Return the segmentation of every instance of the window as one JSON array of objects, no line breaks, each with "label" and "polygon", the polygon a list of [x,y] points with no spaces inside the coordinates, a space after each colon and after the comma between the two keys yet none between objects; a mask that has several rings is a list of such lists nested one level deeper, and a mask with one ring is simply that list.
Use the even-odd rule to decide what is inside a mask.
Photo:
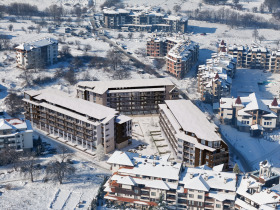
[{"label": "window", "polygon": [[156,192],[151,192],[151,196],[156,196]]},{"label": "window", "polygon": [[198,199],[202,199],[204,197],[202,195],[198,195]]},{"label": "window", "polygon": [[221,204],[216,204],[216,208],[221,208]]},{"label": "window", "polygon": [[191,198],[194,198],[194,195],[193,194],[189,194],[190,199]]},{"label": "window", "polygon": [[137,195],[139,193],[138,189],[135,189],[134,191]]}]

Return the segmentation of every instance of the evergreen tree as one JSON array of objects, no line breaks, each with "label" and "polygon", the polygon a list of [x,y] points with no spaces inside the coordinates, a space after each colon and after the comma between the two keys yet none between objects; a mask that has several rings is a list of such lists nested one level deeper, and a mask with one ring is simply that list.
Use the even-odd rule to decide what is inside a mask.
[{"label": "evergreen tree", "polygon": [[240,172],[240,170],[238,165],[237,162],[234,166],[233,171],[234,173],[239,174]]}]

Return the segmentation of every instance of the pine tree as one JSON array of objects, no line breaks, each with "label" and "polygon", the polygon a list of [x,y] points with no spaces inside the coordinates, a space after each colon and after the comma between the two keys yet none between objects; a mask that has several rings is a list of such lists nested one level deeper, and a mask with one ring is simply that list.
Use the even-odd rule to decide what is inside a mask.
[{"label": "pine tree", "polygon": [[233,171],[234,173],[239,174],[240,172],[240,170],[238,165],[237,162],[234,166]]}]

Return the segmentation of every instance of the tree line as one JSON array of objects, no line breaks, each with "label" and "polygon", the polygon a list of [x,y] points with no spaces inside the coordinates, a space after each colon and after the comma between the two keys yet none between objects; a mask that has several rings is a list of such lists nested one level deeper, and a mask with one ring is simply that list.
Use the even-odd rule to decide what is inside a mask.
[{"label": "tree line", "polygon": [[192,19],[202,21],[225,24],[230,26],[231,27],[257,28],[269,28],[273,29],[278,30],[280,29],[280,22],[272,18],[270,20],[266,20],[266,19],[257,15],[252,14],[248,13],[241,14],[238,12],[234,11],[230,9],[225,9],[224,7],[222,8],[218,10],[199,10],[199,9],[192,11],[187,11],[188,14],[191,20]]}]

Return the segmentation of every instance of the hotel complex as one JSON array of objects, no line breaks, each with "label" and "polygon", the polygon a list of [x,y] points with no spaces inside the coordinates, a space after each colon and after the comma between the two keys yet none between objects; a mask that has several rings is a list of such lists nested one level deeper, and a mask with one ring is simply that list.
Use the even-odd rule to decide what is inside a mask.
[{"label": "hotel complex", "polygon": [[25,111],[25,115],[26,119],[30,120],[33,126],[49,134],[62,139],[74,145],[82,147],[85,150],[93,151],[97,145],[102,144],[104,148],[104,152],[108,153],[116,149],[119,149],[128,145],[128,142],[131,138],[131,118],[124,115],[119,115],[117,111],[114,109],[80,99],[70,97],[66,94],[59,91],[43,90],[41,91],[28,91],[24,93]]},{"label": "hotel complex", "polygon": [[179,99],[179,93],[176,87],[170,80],[166,79],[140,79],[138,80],[124,80],[102,81],[98,81],[80,82],[76,85],[77,93],[77,97],[82,99],[102,105],[110,107],[122,113],[129,114],[137,114],[154,113],[158,111],[158,104],[164,103],[164,99],[165,100]]},{"label": "hotel complex", "polygon": [[217,165],[224,164],[224,168],[227,169],[229,158],[228,147],[221,137],[215,125],[209,122],[205,115],[189,100],[168,100],[163,104],[159,104],[160,114],[160,125],[167,139],[175,152],[178,161],[183,162],[186,166],[193,167],[202,165],[206,165],[212,168]]},{"label": "hotel complex", "polygon": [[186,33],[188,24],[188,18],[186,17],[170,15],[163,13],[159,7],[154,8],[148,7],[142,7],[136,6],[138,7],[133,7],[124,9],[108,8],[103,8],[103,24],[105,28],[121,29],[125,31],[129,30],[142,31],[149,31],[149,32],[157,30],[157,31],[172,32],[179,32]]},{"label": "hotel complex", "polygon": [[246,46],[239,46],[235,45],[227,47],[225,42],[223,40],[219,46],[219,51],[226,51],[237,59],[237,67],[243,68],[260,69],[267,70],[275,73],[279,73],[280,69],[280,51],[273,51],[263,47],[253,46],[250,47]]}]

